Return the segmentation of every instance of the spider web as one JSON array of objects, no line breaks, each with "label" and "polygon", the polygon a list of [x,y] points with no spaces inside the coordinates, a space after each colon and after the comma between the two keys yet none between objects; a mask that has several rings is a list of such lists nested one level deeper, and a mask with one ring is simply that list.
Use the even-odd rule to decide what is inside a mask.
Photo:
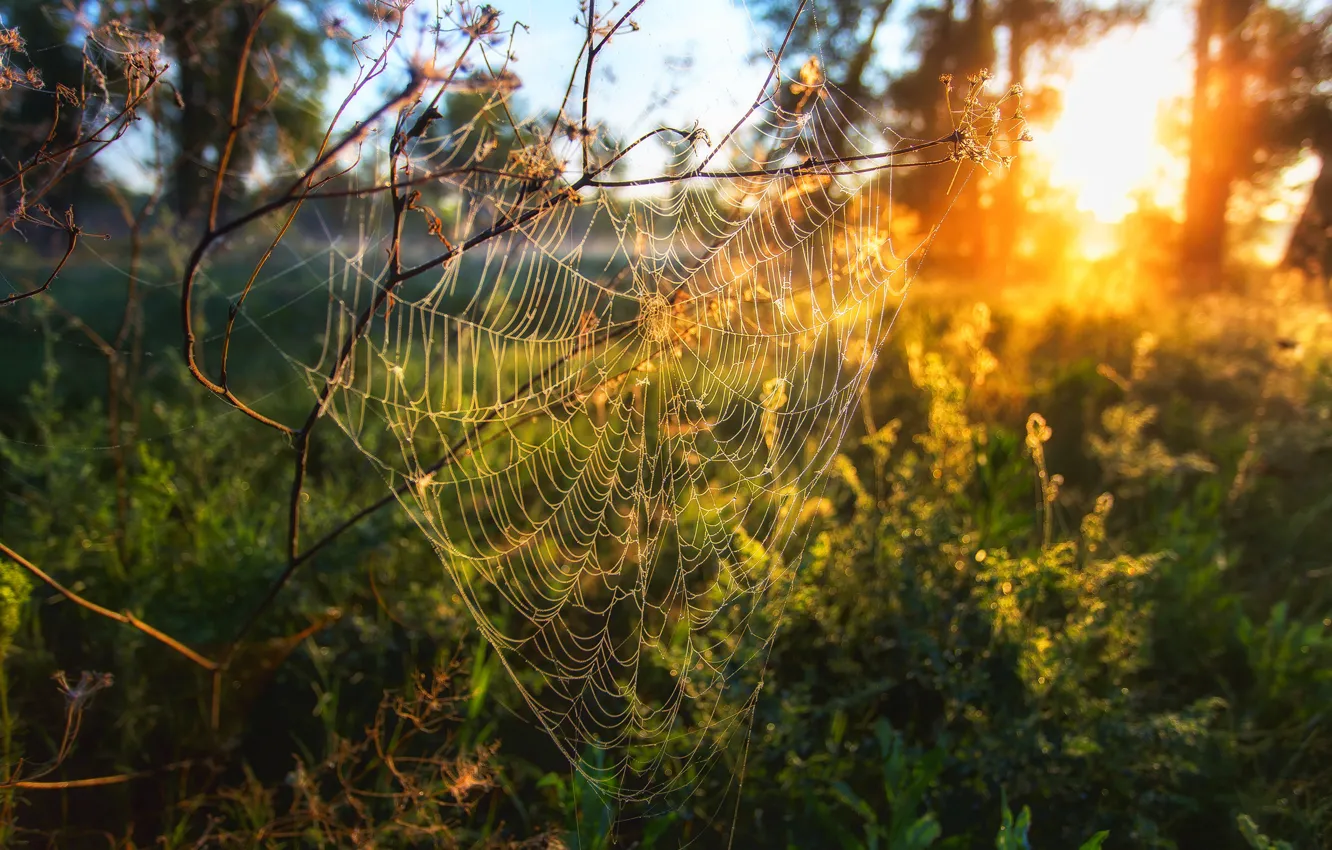
[{"label": "spider web", "polygon": [[[503,169],[476,169],[496,144],[483,120],[410,140],[397,180],[428,179],[452,212],[444,217],[417,201],[406,215],[405,250],[462,245],[469,235],[507,226],[506,232],[459,251],[430,272],[394,287],[393,224],[385,204],[353,212],[361,234],[356,250],[338,254],[342,272],[330,279],[327,342],[320,358],[298,362],[325,411],[375,465],[432,543],[457,592],[534,715],[577,769],[609,794],[624,800],[648,800],[696,783],[715,754],[747,729],[762,685],[762,668],[810,530],[827,508],[820,497],[825,473],[851,423],[875,360],[933,234],[894,216],[890,164],[949,154],[948,148],[896,159],[887,154],[912,142],[869,127],[865,115],[845,115],[812,59],[794,80],[778,73],[766,102],[715,143],[703,131],[660,130],[646,143],[665,146],[672,183],[608,178],[575,192],[582,137],[560,142],[543,123],[522,123]],[[999,119],[970,92],[958,120]],[[592,158],[604,163],[623,150],[589,140]],[[384,304],[358,332],[357,321],[379,294]],[[509,108],[496,90],[487,109]]]}]

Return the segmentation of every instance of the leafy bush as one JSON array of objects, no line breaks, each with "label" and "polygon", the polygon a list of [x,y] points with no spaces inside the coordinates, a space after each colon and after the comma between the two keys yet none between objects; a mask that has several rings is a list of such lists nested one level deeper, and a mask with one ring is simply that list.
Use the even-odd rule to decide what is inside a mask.
[{"label": "leafy bush", "polygon": [[[1225,510],[1225,470],[1206,450],[1226,447],[1229,436],[1205,415],[1192,435],[1161,433],[1152,399],[1154,338],[1139,337],[1119,400],[1085,412],[1058,410],[1060,427],[1082,428],[1083,474],[1067,481],[1047,464],[1047,449],[1056,432],[1039,414],[1030,415],[1024,433],[1012,424],[977,421],[973,405],[997,359],[981,344],[991,317],[983,312],[947,337],[970,340],[951,356],[909,344],[905,366],[924,402],[912,437],[899,419],[868,433],[842,462],[828,512],[839,518],[809,548],[766,671],[744,794],[751,817],[740,822],[757,835],[783,834],[787,846],[817,846],[821,836],[838,835],[845,847],[903,838],[904,822],[947,837],[940,846],[980,846],[1002,820],[1005,795],[1030,807],[1033,846],[1076,846],[1092,831],[1108,831],[1107,846],[1175,846],[1205,836],[1209,846],[1242,846],[1233,826],[1236,809],[1259,810],[1311,843],[1326,835],[1324,769],[1303,750],[1328,744],[1321,707],[1330,704],[1324,659],[1329,636],[1318,610],[1292,621],[1286,602],[1268,611],[1248,611],[1241,577],[1252,557],[1231,543],[1245,530],[1242,510]],[[892,803],[901,796],[879,777],[879,759],[897,759],[901,746],[927,778],[904,813]],[[1235,498],[1270,493],[1275,483],[1260,479]],[[848,827],[848,806],[865,820],[863,839]],[[1207,411],[1216,402],[1201,393],[1188,401]],[[890,733],[905,742],[886,749]]]},{"label": "leafy bush", "polygon": [[[751,576],[766,571],[792,584],[762,616],[784,620],[763,666],[737,673],[763,683],[749,740],[728,743],[688,797],[628,807],[605,800],[529,723],[502,708],[517,701],[495,658],[482,650],[430,547],[399,511],[376,514],[299,576],[222,674],[221,726],[212,728],[212,677],[143,633],[79,609],[10,564],[0,569],[6,841],[133,832],[137,841],[244,846],[443,845],[621,846],[958,847],[1239,847],[1314,846],[1329,839],[1326,706],[1332,703],[1330,600],[1317,583],[1332,536],[1316,477],[1328,470],[1329,357],[1309,335],[1297,360],[1287,348],[1224,350],[1252,315],[1207,313],[1144,338],[1131,323],[1032,327],[983,309],[940,323],[923,307],[900,348],[881,353],[882,379],[866,406],[866,428],[837,461],[824,495],[800,508],[810,540],[798,562],[784,563],[738,529],[732,542],[737,568]],[[267,496],[284,477],[282,446],[257,443],[242,418],[194,401],[184,377],[140,415],[140,437],[120,468],[105,445],[106,411],[60,393],[62,374],[48,368],[0,440],[0,460],[11,494],[0,515],[0,538],[80,594],[159,627],[207,656],[228,640],[275,576],[285,522]],[[306,510],[326,526],[366,495],[360,457],[334,440],[320,445],[322,477]],[[17,787],[13,782],[129,776],[106,787],[59,790]],[[49,681],[60,668],[112,672],[83,685]]]}]

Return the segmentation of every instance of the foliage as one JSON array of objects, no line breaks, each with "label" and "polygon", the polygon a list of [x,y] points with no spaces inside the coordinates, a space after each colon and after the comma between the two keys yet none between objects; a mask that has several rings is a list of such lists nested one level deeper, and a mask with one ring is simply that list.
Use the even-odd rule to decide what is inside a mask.
[{"label": "foliage", "polygon": [[[977,846],[995,825],[1032,835],[1031,846],[1074,846],[1093,831],[1108,831],[1107,846],[1172,846],[1204,834],[1212,846],[1238,846],[1233,807],[1259,805],[1282,825],[1314,842],[1327,830],[1324,768],[1302,748],[1327,746],[1321,706],[1330,698],[1323,663],[1328,598],[1307,599],[1300,617],[1289,619],[1299,581],[1272,592],[1287,599],[1269,610],[1238,579],[1265,556],[1238,551],[1249,529],[1235,503],[1274,496],[1272,479],[1241,481],[1230,505],[1218,500],[1241,460],[1220,420],[1229,399],[1190,391],[1190,402],[1209,414],[1174,412],[1176,429],[1191,417],[1195,432],[1163,432],[1152,409],[1163,373],[1184,367],[1197,351],[1156,351],[1152,337],[1122,339],[1125,379],[1108,362],[1082,380],[1074,369],[1052,379],[1102,381],[1101,404],[1028,419],[1025,438],[1012,424],[974,418],[1004,370],[982,343],[991,318],[986,311],[947,334],[940,351],[909,343],[901,364],[925,399],[921,410],[869,432],[837,469],[840,480],[826,514],[839,517],[809,548],[768,663],[746,778],[743,828],[792,846],[815,846],[820,835],[838,835],[845,846],[885,844],[910,822],[964,846]],[[886,728],[906,742],[919,784],[904,798],[876,774],[900,756]],[[1007,322],[999,327],[1009,349],[1048,345]],[[1297,451],[1319,459],[1328,434],[1325,425]],[[1066,479],[1046,464],[1071,452],[1081,456]],[[1005,795],[1022,800],[1031,818],[1003,818]],[[863,816],[863,838],[848,830],[844,806]],[[1231,335],[1249,320],[1229,312],[1218,324]],[[890,406],[901,415],[910,402],[896,396]],[[1087,430],[1060,442],[1060,428],[1079,429]],[[916,800],[900,812],[894,800]]]},{"label": "foliage", "polygon": [[[839,462],[823,503],[807,509],[812,537],[800,564],[783,564],[741,533],[734,544],[742,572],[778,571],[796,580],[766,666],[748,759],[698,778],[695,795],[643,821],[566,768],[517,721],[486,719],[513,694],[490,657],[472,652],[467,616],[404,517],[387,514],[324,559],[233,663],[219,731],[208,731],[208,680],[158,645],[70,605],[39,604],[25,575],[5,567],[3,627],[14,643],[4,667],[8,776],[49,759],[61,720],[45,709],[57,695],[40,683],[62,665],[115,671],[115,682],[86,710],[74,749],[51,779],[191,762],[178,778],[156,778],[174,809],[137,809],[138,832],[234,844],[301,834],[314,845],[373,835],[378,842],[501,840],[538,835],[572,846],[608,841],[667,847],[680,838],[781,845],[904,848],[996,846],[1175,846],[1202,835],[1214,846],[1272,846],[1246,812],[1304,846],[1328,835],[1327,732],[1320,708],[1332,699],[1329,597],[1308,592],[1302,573],[1326,544],[1326,499],[1290,513],[1307,482],[1282,470],[1326,466],[1329,361],[1311,327],[1283,319],[1276,332],[1299,340],[1256,366],[1225,344],[1253,319],[1222,310],[1143,337],[1122,323],[1091,332],[1047,323],[1038,330],[982,309],[963,322],[934,323],[924,307],[907,343],[883,358],[887,379],[868,410],[892,410],[897,418],[866,430]],[[48,367],[0,448],[11,497],[0,516],[0,539],[42,555],[50,572],[106,606],[128,610],[204,650],[221,642],[265,584],[280,523],[262,497],[282,446],[258,447],[235,415],[176,401],[151,405],[141,428],[168,437],[138,441],[120,497],[107,455],[87,450],[102,439],[105,412],[60,395],[61,374]],[[358,482],[353,458],[328,463],[311,516],[332,518]],[[19,830],[60,828],[49,791],[24,794]],[[118,831],[118,784],[77,825]],[[1033,358],[1057,344],[1108,352],[1094,369],[1076,356]],[[744,781],[734,823],[715,807],[742,770]],[[1050,412],[1022,420],[1020,398]],[[1293,517],[1276,524],[1254,510]]]},{"label": "foliage", "polygon": [[[865,427],[832,462],[829,488],[798,509],[805,548],[783,558],[738,526],[720,541],[729,581],[790,586],[763,611],[719,614],[711,628],[719,648],[752,641],[764,663],[727,669],[726,685],[680,715],[705,730],[709,711],[745,709],[750,734],[720,741],[714,762],[679,779],[689,795],[622,805],[587,778],[648,757],[633,748],[587,750],[576,770],[522,714],[524,707],[425,539],[402,510],[378,512],[311,558],[280,595],[270,594],[297,511],[311,539],[384,488],[359,451],[330,435],[299,432],[301,474],[291,488],[291,436],[256,436],[244,414],[216,404],[174,360],[148,357],[180,342],[144,315],[166,290],[141,260],[141,223],[155,199],[134,216],[130,281],[157,292],[125,298],[120,334],[104,333],[106,264],[64,266],[12,301],[40,329],[42,374],[22,395],[0,399],[0,541],[40,560],[49,580],[16,562],[0,561],[0,844],[97,840],[169,846],[546,846],[1031,847],[1315,846],[1332,842],[1327,706],[1332,704],[1332,594],[1327,591],[1332,374],[1325,309],[1277,297],[1101,320],[1053,309],[1019,317],[946,303],[913,304],[863,401]],[[178,131],[175,199],[181,212],[198,212],[212,183],[204,171],[236,77],[245,82],[234,103],[256,123],[236,127],[229,181],[249,172],[264,145],[310,152],[321,140],[301,115],[331,67],[315,28],[293,5],[198,1],[190,18],[170,4],[145,4],[190,92],[178,114],[153,112],[153,120]],[[516,170],[516,205],[555,203],[550,143],[524,158],[506,106],[507,80],[496,76],[412,114],[423,133],[402,129],[393,144],[459,139],[462,159]],[[993,58],[994,25],[974,2],[961,22],[934,9],[922,14],[921,62],[929,85],[959,59]],[[119,88],[147,90],[162,69],[155,40],[133,40]],[[800,388],[768,381],[758,428],[770,453],[781,446],[777,415]],[[836,3],[851,43],[880,26],[891,4]],[[270,50],[240,75],[212,62],[248,36]],[[869,38],[835,73],[868,92]],[[66,362],[71,340],[107,355],[107,376]],[[10,31],[0,31],[9,82],[28,59]],[[116,88],[113,125],[122,133],[139,101]],[[448,221],[395,193],[396,213],[425,212],[436,238]],[[490,37],[495,12],[483,6],[462,30]],[[926,29],[965,22],[971,41],[950,43]],[[176,283],[181,246],[165,239],[163,273]],[[293,300],[279,291],[271,312],[258,295],[249,308],[266,319]],[[290,336],[291,311],[259,330]],[[44,19],[60,41],[74,31],[59,15]],[[57,273],[89,284],[47,293]],[[236,318],[237,302],[194,304]],[[245,243],[209,270],[222,279]],[[561,117],[570,144],[589,131]],[[807,61],[800,79],[817,82],[825,71]],[[257,358],[256,371],[291,368]],[[73,144],[103,144],[73,129]],[[291,491],[291,516],[273,505]]]},{"label": "foliage", "polygon": [[[0,623],[13,642],[3,668],[7,777],[31,778],[56,755],[65,720],[49,676],[59,668],[113,671],[115,683],[79,707],[80,733],[43,782],[146,770],[142,777],[106,788],[70,822],[52,791],[6,788],[9,836],[76,828],[123,834],[128,811],[141,838],[240,844],[287,835],[332,845],[355,835],[395,847],[424,829],[439,842],[524,840],[668,847],[681,840],[741,846],[955,847],[1027,840],[1031,846],[1186,846],[1197,835],[1216,847],[1262,846],[1259,827],[1303,847],[1328,837],[1328,735],[1321,707],[1332,701],[1332,598],[1308,579],[1326,568],[1328,455],[1332,370],[1321,311],[1288,302],[1160,314],[1147,335],[1139,322],[1048,312],[1033,320],[923,301],[881,361],[863,432],[848,445],[822,498],[803,509],[810,542],[798,563],[784,563],[738,529],[732,544],[738,575],[778,574],[793,582],[778,636],[766,661],[748,754],[727,751],[687,798],[635,807],[609,803],[530,726],[498,709],[516,697],[492,656],[476,651],[468,616],[420,535],[401,513],[382,513],[320,558],[230,662],[217,731],[210,729],[210,678],[145,636],[53,597],[8,566],[0,586]],[[105,451],[106,417],[51,360],[20,407],[7,408],[0,458],[6,483],[0,541],[37,553],[52,576],[114,610],[128,610],[206,653],[225,642],[268,584],[284,524],[266,495],[284,478],[283,441],[256,442],[239,415],[197,402],[181,369],[156,373],[121,477]],[[356,454],[329,440],[308,510],[316,528],[334,521],[365,485]],[[420,700],[430,693],[430,734],[419,734]],[[161,804],[132,793],[136,783],[158,788]]]},{"label": "foliage", "polygon": [[[200,214],[207,205],[217,167],[227,166],[219,181],[224,195],[229,200],[248,191],[250,174],[260,162],[275,172],[317,149],[324,141],[320,98],[339,52],[331,48],[320,24],[320,5],[305,3],[266,3],[259,0],[191,0],[187,2],[107,3],[103,11],[163,34],[163,47],[177,72],[177,99],[154,116],[165,161],[171,162],[169,196],[181,218]],[[238,125],[226,164],[217,129]],[[253,56],[243,70],[236,63]]]}]

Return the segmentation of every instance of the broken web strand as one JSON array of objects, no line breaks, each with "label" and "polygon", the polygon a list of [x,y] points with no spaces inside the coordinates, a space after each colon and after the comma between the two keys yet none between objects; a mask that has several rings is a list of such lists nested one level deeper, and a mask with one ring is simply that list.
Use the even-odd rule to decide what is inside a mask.
[{"label": "broken web strand", "polygon": [[[879,173],[884,142],[860,133],[819,79],[779,80],[798,106],[760,110],[727,152],[726,172],[746,175],[684,182],[679,190],[625,201],[605,194],[557,205],[450,261],[425,285],[403,286],[356,344],[329,397],[327,412],[378,467],[391,487],[411,483],[401,499],[432,542],[483,636],[494,648],[530,709],[575,766],[607,793],[625,800],[650,800],[691,785],[736,731],[747,732],[761,679],[754,675],[771,645],[830,463],[851,421],[878,349],[915,273],[909,264],[930,237],[895,251],[890,180]],[[459,200],[455,239],[545,202],[558,187],[465,170],[446,181]],[[373,238],[386,224],[381,210],[360,213],[363,247],[342,257],[348,271],[331,282],[327,339],[343,340],[388,273],[374,264]],[[437,152],[482,150],[488,139],[475,122],[433,142]],[[856,163],[765,175],[786,164],[827,160],[834,152]],[[674,143],[676,173],[688,173],[699,137]],[[303,364],[317,393],[327,374],[332,345],[318,362]],[[540,156],[506,164],[524,175]],[[615,243],[605,257],[594,256],[609,230]],[[963,152],[972,159],[990,156],[986,147]],[[589,750],[603,754],[594,765],[581,757]]]}]

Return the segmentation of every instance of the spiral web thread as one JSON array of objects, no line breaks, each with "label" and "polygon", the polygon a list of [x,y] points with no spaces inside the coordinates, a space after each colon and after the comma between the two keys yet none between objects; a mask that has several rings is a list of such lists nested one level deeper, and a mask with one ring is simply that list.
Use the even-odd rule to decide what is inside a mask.
[{"label": "spiral web thread", "polygon": [[[354,345],[328,396],[326,410],[384,475],[428,537],[485,639],[496,651],[531,710],[572,763],[607,794],[644,801],[695,784],[720,748],[747,731],[769,648],[809,530],[820,516],[823,472],[835,455],[931,233],[913,234],[894,218],[886,151],[910,140],[860,132],[866,117],[845,115],[812,60],[795,80],[779,75],[768,107],[754,111],[708,165],[712,173],[749,175],[695,179],[629,199],[610,189],[572,197],[580,139],[546,145],[541,124],[520,125],[520,145],[501,173],[465,171],[492,148],[482,121],[411,142],[412,169],[456,172],[436,181],[456,206],[455,241],[542,206],[541,214],[445,263],[431,278],[397,288]],[[329,342],[319,361],[300,364],[318,395],[357,317],[393,272],[382,260],[391,229],[383,206],[354,213],[365,238],[330,285]],[[992,161],[999,115],[974,84],[955,114],[969,132],[920,156]],[[666,174],[687,174],[714,149],[703,132],[661,133],[671,155]],[[833,159],[842,163],[772,174],[773,169]],[[424,212],[438,236],[442,220]]]}]

